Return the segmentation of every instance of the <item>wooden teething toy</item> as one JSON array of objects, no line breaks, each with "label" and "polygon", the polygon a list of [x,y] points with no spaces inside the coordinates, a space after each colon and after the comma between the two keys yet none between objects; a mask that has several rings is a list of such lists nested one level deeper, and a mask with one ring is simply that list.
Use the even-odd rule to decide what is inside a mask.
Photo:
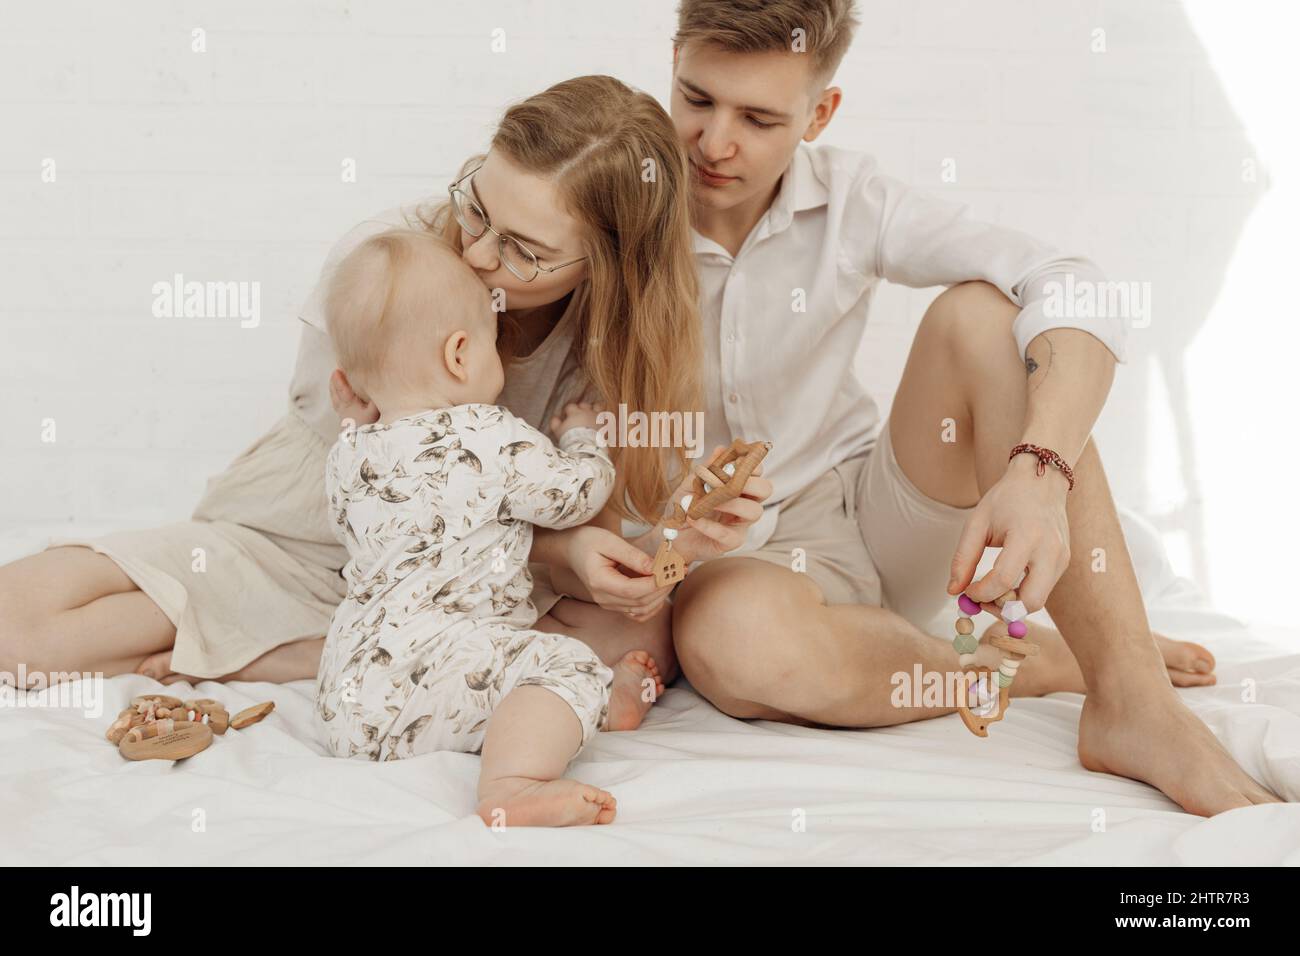
[{"label": "wooden teething toy", "polygon": [[[1039,653],[1038,645],[1024,640],[1027,630],[1024,620],[1028,612],[1013,588],[1001,596],[991,605],[981,605],[963,593],[957,598],[962,614],[955,623],[956,634],[953,643],[963,670],[957,682],[957,712],[968,729],[977,736],[987,737],[989,725],[1002,719],[1010,705],[1010,687],[1020,666],[1025,659]],[[984,667],[972,667],[978,645],[972,617],[985,609],[1007,622],[1009,636],[993,636],[989,643],[1003,652],[1002,662],[997,671]],[[993,693],[991,686],[996,679],[997,691]]]},{"label": "wooden teething toy", "polygon": [[160,759],[177,760],[186,758],[207,748],[212,742],[213,732],[207,725],[188,721],[175,721],[165,718],[131,729],[119,743],[119,752],[128,760]]},{"label": "wooden teething toy", "polygon": [[223,705],[216,700],[205,698],[185,701],[165,695],[143,695],[132,699],[131,704],[120,713],[106,733],[106,739],[118,746],[121,755],[130,760],[156,759],[181,760],[200,752],[210,745],[214,735],[224,735],[228,728],[240,729],[261,720],[274,709],[274,702],[267,702],[242,710],[233,720]]},{"label": "wooden teething toy", "polygon": [[681,581],[685,574],[686,564],[682,555],[673,549],[672,543],[689,519],[697,519],[709,514],[719,506],[740,496],[747,480],[771,448],[771,442],[747,442],[735,438],[730,447],[722,451],[707,465],[695,465],[692,492],[686,494],[673,506],[671,514],[663,521],[663,537],[654,559],[655,584],[661,587]]},{"label": "wooden teething toy", "polygon": [[269,701],[243,710],[230,720],[230,727],[237,730],[244,728],[260,721],[274,709],[274,702]]}]

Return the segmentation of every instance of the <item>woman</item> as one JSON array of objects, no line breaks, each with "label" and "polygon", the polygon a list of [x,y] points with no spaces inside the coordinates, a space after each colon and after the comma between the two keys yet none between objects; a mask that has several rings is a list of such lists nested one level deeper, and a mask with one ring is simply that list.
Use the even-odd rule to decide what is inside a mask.
[{"label": "woman", "polygon": [[[566,402],[586,395],[614,408],[691,411],[699,407],[696,293],[688,212],[687,167],[673,125],[656,100],[609,77],[591,75],[559,84],[508,109],[485,157],[468,163],[443,203],[390,212],[354,228],[331,250],[322,275],[367,235],[413,219],[457,247],[505,309],[501,345],[508,378],[499,402],[539,428]],[[139,672],[167,680],[185,677],[284,681],[314,676],[330,616],[346,591],[339,572],[347,557],[327,526],[323,484],[324,459],[343,418],[374,421],[374,409],[358,400],[335,363],[321,315],[322,279],[301,313],[305,324],[286,416],[210,482],[190,522],[96,539],[62,539],[43,552],[0,568],[0,670],[50,674],[58,671]],[[586,640],[607,663],[633,648],[649,649],[669,680],[676,673],[663,589],[654,588],[649,556],[614,532],[623,516],[654,524],[683,474],[684,449],[613,448],[619,480],[611,503],[593,525],[562,532],[538,532],[533,551],[539,626]],[[711,557],[739,546],[771,486],[757,476],[716,521],[704,520],[683,531],[675,546],[689,558]],[[560,598],[554,587],[583,599]]]}]

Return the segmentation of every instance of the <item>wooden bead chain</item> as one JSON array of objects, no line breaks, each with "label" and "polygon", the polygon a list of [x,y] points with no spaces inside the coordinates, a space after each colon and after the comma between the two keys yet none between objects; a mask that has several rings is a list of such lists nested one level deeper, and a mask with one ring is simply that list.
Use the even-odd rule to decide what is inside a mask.
[{"label": "wooden bead chain", "polygon": [[[1013,588],[990,604],[981,605],[963,593],[957,599],[962,614],[955,622],[956,635],[952,643],[964,672],[958,681],[957,711],[966,726],[977,736],[986,737],[990,724],[1002,719],[1010,703],[1010,688],[1021,665],[1025,659],[1038,653],[1038,646],[1025,640],[1027,611]],[[972,668],[979,642],[974,633],[973,616],[985,610],[1007,622],[1009,636],[994,635],[988,643],[1004,652],[997,672],[985,667]],[[995,678],[998,690],[991,690]]]},{"label": "wooden bead chain", "polygon": [[274,709],[274,702],[270,701],[247,708],[231,718],[224,705],[214,699],[202,698],[186,701],[163,694],[146,694],[134,698],[113,722],[106,734],[106,740],[117,746],[121,755],[130,760],[160,759],[171,760],[184,759],[204,750],[212,743],[213,735],[222,735],[229,729],[240,730],[261,720]]}]

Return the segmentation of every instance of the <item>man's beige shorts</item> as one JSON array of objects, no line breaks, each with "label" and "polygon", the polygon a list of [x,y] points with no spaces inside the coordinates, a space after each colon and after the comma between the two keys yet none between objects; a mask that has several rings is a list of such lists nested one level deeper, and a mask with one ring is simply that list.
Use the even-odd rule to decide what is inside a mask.
[{"label": "man's beige shorts", "polygon": [[953,599],[946,591],[952,559],[963,525],[974,508],[957,508],[926,497],[905,475],[896,461],[887,424],[870,452],[844,461],[780,505],[777,528],[764,547],[740,556],[759,558],[787,568],[802,568],[820,588],[827,604],[867,604],[893,610],[922,630],[930,627],[938,616],[951,609]]}]

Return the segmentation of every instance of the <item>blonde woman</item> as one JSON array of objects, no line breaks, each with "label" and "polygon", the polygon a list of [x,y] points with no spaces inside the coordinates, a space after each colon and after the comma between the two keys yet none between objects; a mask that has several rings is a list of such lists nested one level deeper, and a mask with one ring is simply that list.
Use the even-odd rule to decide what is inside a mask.
[{"label": "blonde woman", "polygon": [[[500,346],[506,366],[506,387],[498,401],[535,427],[544,427],[566,402],[585,396],[631,410],[688,412],[699,408],[697,293],[689,223],[686,161],[670,118],[655,100],[609,77],[591,76],[565,81],[508,109],[485,156],[468,161],[442,201],[387,212],[354,228],[334,248],[300,316],[305,323],[286,416],[209,484],[190,521],[159,528],[56,542],[40,553],[0,568],[0,671],[52,674],[62,671],[142,672],[168,681],[185,677],[283,681],[314,677],[330,616],[346,592],[340,573],[347,557],[328,527],[323,482],[325,456],[345,417],[366,423],[377,416],[366,396],[355,393],[336,365],[322,317],[323,282],[338,261],[367,237],[397,225],[421,225],[452,243],[505,308]],[[651,534],[639,549],[615,532],[624,516],[654,525],[683,471],[684,449],[612,448],[618,479],[609,507],[588,527],[538,534],[533,550],[538,628],[566,633],[588,642],[608,664],[635,647],[651,651],[667,680],[676,674],[665,593],[649,578]],[[690,559],[716,556],[740,545],[771,485],[757,476],[727,511],[684,531],[676,544]]]}]

